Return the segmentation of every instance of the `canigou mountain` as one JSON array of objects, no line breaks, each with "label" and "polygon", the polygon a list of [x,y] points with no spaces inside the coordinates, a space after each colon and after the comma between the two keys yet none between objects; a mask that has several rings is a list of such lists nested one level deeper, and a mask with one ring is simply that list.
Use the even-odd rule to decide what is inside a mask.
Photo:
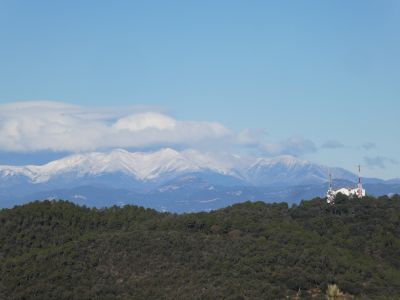
[{"label": "canigou mountain", "polygon": [[[97,152],[73,155],[41,165],[13,166],[0,166],[0,205],[5,207],[35,199],[49,199],[62,198],[92,206],[100,206],[118,204],[137,204],[162,210],[183,211],[209,210],[248,200],[281,201],[295,202],[317,195],[324,195],[327,183],[327,174],[331,171],[337,183],[343,182],[349,185],[357,180],[357,175],[341,168],[331,168],[287,155],[269,158],[255,158],[241,157],[234,155],[222,157],[193,150],[177,151],[169,148],[151,152],[130,152],[120,149],[107,152]],[[366,178],[364,182],[373,186],[369,189],[372,194],[393,193],[400,190],[400,185],[392,182]]]}]

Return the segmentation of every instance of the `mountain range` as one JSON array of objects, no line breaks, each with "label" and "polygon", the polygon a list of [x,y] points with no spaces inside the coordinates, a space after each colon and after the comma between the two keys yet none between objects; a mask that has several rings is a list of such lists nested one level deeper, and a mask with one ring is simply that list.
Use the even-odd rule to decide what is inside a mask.
[{"label": "mountain range", "polygon": [[[286,201],[293,204],[303,199],[324,195],[326,191],[328,172],[333,175],[335,186],[354,186],[358,175],[341,168],[332,168],[287,155],[270,158],[264,157],[253,159],[236,155],[221,157],[192,150],[178,151],[168,148],[152,152],[130,152],[120,149],[107,152],[98,152],[71,155],[42,165],[10,166],[0,166],[0,207],[7,207],[37,199],[49,199],[58,198],[67,199],[78,203],[96,207],[127,204],[137,204],[162,210],[183,212],[216,209],[234,203],[249,200],[262,200],[268,202]],[[387,180],[363,178],[368,193],[375,195],[395,193],[400,193],[400,179]]]}]

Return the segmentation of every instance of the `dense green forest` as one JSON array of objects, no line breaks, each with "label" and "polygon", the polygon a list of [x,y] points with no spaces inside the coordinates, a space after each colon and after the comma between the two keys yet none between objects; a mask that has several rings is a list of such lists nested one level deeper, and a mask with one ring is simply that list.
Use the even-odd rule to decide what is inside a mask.
[{"label": "dense green forest", "polygon": [[0,299],[312,299],[326,299],[328,287],[340,289],[344,298],[369,299],[400,299],[400,196],[356,199],[339,196],[334,206],[327,205],[324,199],[316,199],[289,207],[286,203],[268,204],[261,202],[246,202],[216,211],[182,215],[163,213],[135,206],[115,207],[100,209],[81,207],[65,201],[41,201],[0,211]]}]

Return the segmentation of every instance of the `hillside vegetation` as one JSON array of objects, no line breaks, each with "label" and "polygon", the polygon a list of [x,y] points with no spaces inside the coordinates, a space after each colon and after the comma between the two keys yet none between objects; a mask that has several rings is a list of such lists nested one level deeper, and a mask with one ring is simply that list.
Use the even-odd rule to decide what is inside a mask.
[{"label": "hillside vegetation", "polygon": [[335,206],[328,206],[323,199],[314,199],[289,208],[286,203],[268,204],[261,202],[239,204],[213,212],[177,215],[132,206],[91,209],[63,201],[50,201],[36,202],[0,211],[0,299],[288,299],[326,299],[327,294],[341,293],[342,298],[377,299],[400,299],[400,196],[357,199],[338,197]]}]

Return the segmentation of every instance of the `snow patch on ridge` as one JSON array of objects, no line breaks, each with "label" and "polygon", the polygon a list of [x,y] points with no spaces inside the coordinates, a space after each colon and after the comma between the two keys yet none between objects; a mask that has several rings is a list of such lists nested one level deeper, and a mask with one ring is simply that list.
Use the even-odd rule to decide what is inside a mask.
[{"label": "snow patch on ridge", "polygon": [[105,153],[96,152],[85,154],[81,154],[71,155],[61,159],[39,166],[31,165],[19,167],[11,166],[0,166],[0,171],[1,177],[20,175],[26,176],[34,183],[41,183],[46,182],[54,176],[71,173],[78,177],[88,176],[94,176],[106,173],[122,172],[139,180],[152,180],[169,173],[181,173],[196,172],[208,170],[223,174],[230,174],[230,170],[227,166],[208,156],[193,150],[178,152],[170,148],[166,148],[155,152],[136,152],[132,153],[122,149],[118,149]]}]

